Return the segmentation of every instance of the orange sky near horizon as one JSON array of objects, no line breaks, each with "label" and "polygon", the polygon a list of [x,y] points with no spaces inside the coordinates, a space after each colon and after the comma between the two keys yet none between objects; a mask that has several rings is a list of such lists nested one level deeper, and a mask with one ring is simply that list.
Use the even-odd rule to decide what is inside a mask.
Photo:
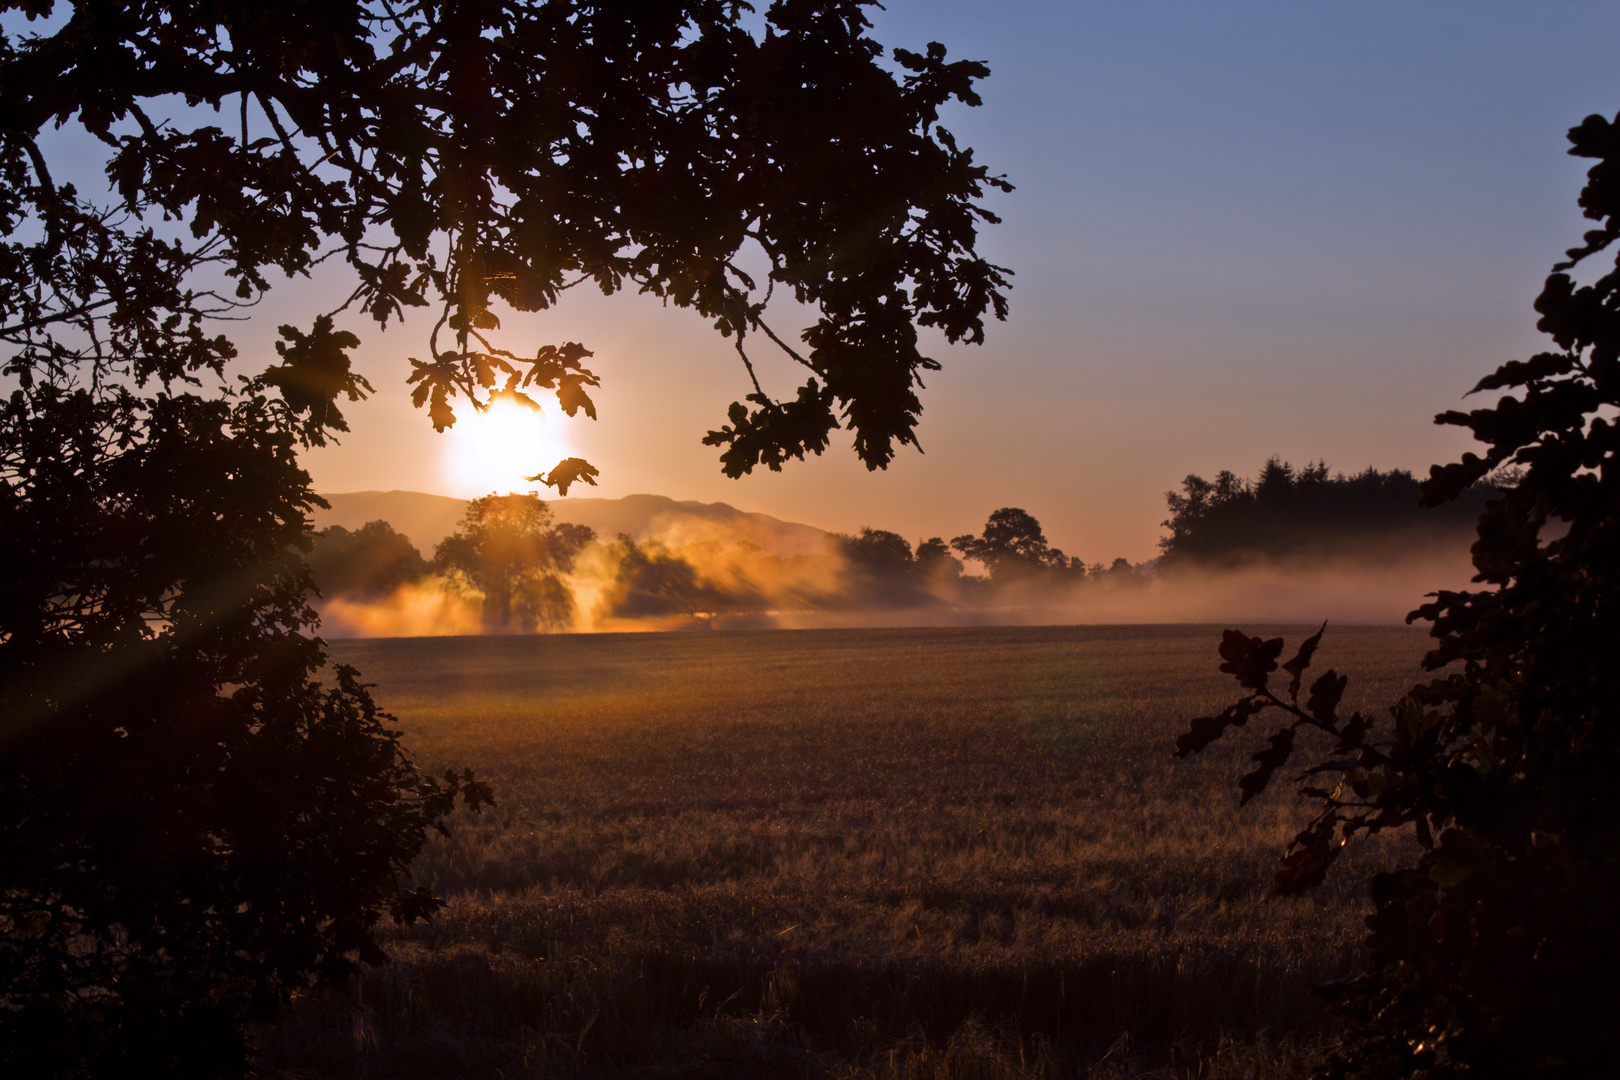
[{"label": "orange sky near horizon", "polygon": [[[1353,472],[1368,466],[1424,470],[1469,448],[1465,435],[1431,423],[1491,367],[1541,348],[1531,305],[1550,266],[1584,229],[1575,202],[1586,166],[1564,155],[1563,131],[1589,113],[1620,110],[1620,77],[1603,48],[1620,30],[1620,10],[1584,5],[1359,5],[1355,8],[1147,3],[1119,12],[1045,2],[1008,3],[989,26],[983,4],[900,0],[874,16],[879,41],[915,48],[933,38],[992,67],[983,109],[952,112],[944,122],[1019,190],[990,202],[1006,223],[986,230],[980,250],[1015,270],[1011,322],[990,325],[986,345],[932,348],[945,370],[927,375],[920,453],[904,448],[887,472],[867,473],[837,432],[826,456],[732,482],[700,439],[748,389],[735,352],[699,317],[634,294],[605,297],[575,289],[554,311],[505,319],[502,344],[521,354],[547,342],[579,340],[595,351],[600,421],[566,420],[553,404],[526,437],[587,458],[601,470],[600,486],[572,494],[613,497],[643,492],[718,502],[844,532],[872,525],[917,539],[979,531],[991,510],[1012,504],[1037,516],[1053,544],[1090,562],[1154,557],[1168,491],[1189,472],[1254,474],[1270,454]],[[358,367],[379,389],[371,401],[343,407],[354,431],[340,445],[305,455],[318,490],[408,489],[471,497],[495,488],[487,440],[435,432],[408,400],[405,357],[426,351],[421,319],[382,333],[362,325]],[[277,287],[254,324],[299,321],[327,292],[321,281]],[[794,365],[768,357],[761,370],[767,389],[788,396],[799,379]],[[552,463],[514,454],[511,484]]]}]

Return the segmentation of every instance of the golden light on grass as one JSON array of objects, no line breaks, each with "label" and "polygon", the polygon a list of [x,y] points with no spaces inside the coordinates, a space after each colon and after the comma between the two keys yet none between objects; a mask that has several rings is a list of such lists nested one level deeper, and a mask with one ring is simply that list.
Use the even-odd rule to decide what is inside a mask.
[{"label": "golden light on grass", "polygon": [[508,397],[497,397],[486,410],[471,413],[463,412],[450,430],[446,464],[455,487],[470,495],[509,491],[528,486],[524,478],[548,471],[574,451],[565,442],[561,418],[549,418],[543,413]]},{"label": "golden light on grass", "polygon": [[[494,784],[498,806],[431,839],[412,871],[449,901],[432,923],[384,929],[393,963],[365,975],[361,1001],[309,998],[261,1047],[266,1075],[519,1077],[792,1076],[826,1080],[1282,1079],[1305,1076],[1330,1027],[1313,985],[1348,974],[1359,963],[1368,876],[1412,841],[1389,833],[1359,847],[1313,897],[1271,896],[1272,872],[1307,810],[1278,787],[1239,812],[1235,784],[1253,746],[1231,740],[1188,762],[1171,757],[1187,718],[1221,707],[1228,683],[1211,665],[1220,626],[1016,627],[334,641],[333,657],[364,670],[427,771],[467,764]],[[1352,676],[1347,708],[1375,708],[1410,685],[1429,639],[1414,628],[1331,627],[1318,661]],[[1299,628],[1248,627],[1297,639]],[[356,1015],[372,1041],[356,1041]]]}]

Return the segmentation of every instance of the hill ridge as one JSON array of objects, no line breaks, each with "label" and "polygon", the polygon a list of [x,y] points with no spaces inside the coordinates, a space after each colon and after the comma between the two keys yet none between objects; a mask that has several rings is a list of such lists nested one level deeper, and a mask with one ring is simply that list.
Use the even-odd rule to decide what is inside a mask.
[{"label": "hill ridge", "polygon": [[[658,540],[673,546],[703,542],[746,543],[757,546],[764,554],[786,557],[823,552],[826,530],[760,512],[742,510],[728,503],[681,500],[653,493],[637,493],[616,498],[547,499],[558,521],[587,525],[606,541],[623,532],[640,541]],[[385,519],[429,557],[436,543],[455,530],[469,500],[406,489],[322,493],[331,508],[313,512],[315,529],[338,525],[352,529],[372,520]]]}]

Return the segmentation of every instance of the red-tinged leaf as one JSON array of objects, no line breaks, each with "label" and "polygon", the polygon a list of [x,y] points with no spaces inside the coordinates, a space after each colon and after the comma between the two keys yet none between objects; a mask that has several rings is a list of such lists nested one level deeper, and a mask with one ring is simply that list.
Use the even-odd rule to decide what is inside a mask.
[{"label": "red-tinged leaf", "polygon": [[1258,767],[1240,779],[1241,795],[1240,806],[1244,805],[1267,787],[1276,769],[1285,764],[1292,752],[1295,728],[1291,726],[1282,729],[1269,738],[1269,746],[1251,756]]},{"label": "red-tinged leaf", "polygon": [[561,365],[552,361],[536,361],[522,379],[524,387],[532,384],[545,389],[553,389],[556,385],[556,381],[563,371]]},{"label": "red-tinged leaf", "polygon": [[1275,874],[1275,891],[1281,895],[1300,895],[1320,885],[1332,863],[1342,848],[1334,833],[1335,818],[1329,817],[1312,828],[1301,832],[1295,838],[1292,850],[1281,860],[1282,868]]},{"label": "red-tinged leaf", "polygon": [[1303,672],[1308,669],[1315,651],[1319,644],[1326,625],[1325,620],[1320,629],[1314,634],[1303,642],[1293,659],[1282,665],[1283,669],[1291,675],[1288,691],[1291,700],[1297,702]]},{"label": "red-tinged leaf", "polygon": [[577,376],[571,376],[576,382],[592,386],[600,385],[595,375],[581,366],[581,360],[595,354],[576,342],[566,342],[563,346],[545,345],[538,350],[523,381],[525,386],[531,383],[547,389],[555,388],[568,372],[578,372]]},{"label": "red-tinged leaf", "polygon": [[560,349],[555,350],[557,357],[564,368],[576,370],[581,370],[581,360],[595,354],[578,342],[565,342]]},{"label": "red-tinged leaf", "polygon": [[1261,638],[1252,638],[1238,630],[1228,629],[1223,631],[1222,642],[1218,647],[1218,653],[1226,663],[1221,667],[1222,672],[1230,670],[1226,664],[1232,664],[1261,643]]}]

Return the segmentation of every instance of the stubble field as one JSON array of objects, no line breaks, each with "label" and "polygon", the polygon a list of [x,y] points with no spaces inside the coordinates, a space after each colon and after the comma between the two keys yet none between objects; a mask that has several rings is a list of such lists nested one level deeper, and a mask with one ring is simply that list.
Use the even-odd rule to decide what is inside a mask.
[{"label": "stubble field", "polygon": [[[430,843],[415,870],[450,901],[435,921],[386,933],[394,963],[369,973],[352,996],[308,999],[262,1041],[264,1074],[299,1077],[766,1077],[1283,1076],[1297,1074],[1326,1036],[1327,1017],[1308,987],[1348,973],[1356,958],[1366,872],[1397,854],[1398,838],[1360,851],[1314,897],[1281,900],[1268,890],[1276,860],[1303,816],[1284,788],[1238,811],[1235,784],[1254,745],[1238,741],[1186,762],[1171,756],[1187,718],[1221,707],[1236,688],[1217,671],[1218,626],[1137,626],[749,632],[350,641],[333,643],[332,658],[360,668],[425,768],[471,767],[494,783],[498,804]],[[1316,664],[1351,674],[1349,702],[1379,709],[1412,683],[1428,639],[1413,629],[1330,627]],[[1298,639],[1312,628],[1246,628]]]}]

